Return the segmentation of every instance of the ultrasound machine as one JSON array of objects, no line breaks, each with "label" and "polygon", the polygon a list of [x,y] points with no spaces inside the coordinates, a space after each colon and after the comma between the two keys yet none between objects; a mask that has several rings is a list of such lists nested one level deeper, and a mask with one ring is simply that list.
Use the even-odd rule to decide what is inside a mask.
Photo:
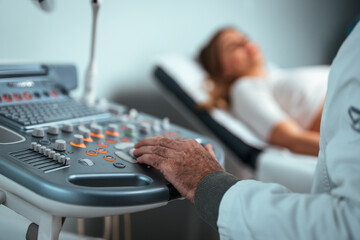
[{"label": "ultrasound machine", "polygon": [[[91,55],[86,75],[85,90],[80,102],[69,95],[77,86],[77,70],[73,64],[22,64],[0,65],[0,203],[33,222],[28,229],[32,239],[57,240],[65,217],[85,218],[109,216],[135,212],[167,205],[170,200],[181,199],[180,194],[163,176],[159,171],[152,167],[137,163],[136,157],[133,156],[134,144],[144,137],[161,136],[172,138],[178,137],[196,139],[201,145],[212,144],[218,161],[223,165],[224,153],[218,143],[206,137],[170,123],[169,118],[160,119],[119,104],[95,103],[93,83],[96,74],[94,62],[97,11],[100,5],[100,0],[90,0],[93,12]],[[53,1],[35,1],[44,10],[49,11],[53,9]]]},{"label": "ultrasound machine", "polygon": [[0,193],[5,194],[4,205],[29,219],[38,225],[38,239],[57,239],[62,223],[62,217],[95,217],[128,213],[157,207],[165,205],[170,201],[181,197],[171,184],[167,182],[159,171],[149,166],[138,164],[132,153],[136,142],[145,137],[159,136],[193,138],[202,144],[211,143],[220,162],[224,160],[224,153],[217,143],[196,133],[170,123],[169,118],[159,119],[121,105],[86,105],[70,97],[68,93],[77,86],[76,68],[71,65],[53,65],[36,64],[32,65],[0,65]]}]

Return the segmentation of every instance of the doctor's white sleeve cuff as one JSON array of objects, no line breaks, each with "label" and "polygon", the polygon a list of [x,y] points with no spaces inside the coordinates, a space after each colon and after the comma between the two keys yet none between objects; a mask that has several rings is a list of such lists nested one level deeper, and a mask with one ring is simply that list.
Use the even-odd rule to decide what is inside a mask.
[{"label": "doctor's white sleeve cuff", "polygon": [[217,230],[217,223],[219,207],[223,196],[228,189],[240,180],[234,176],[229,173],[222,171],[216,171],[205,176],[200,182],[196,190],[194,198],[194,203],[197,210],[200,216],[210,225]]}]

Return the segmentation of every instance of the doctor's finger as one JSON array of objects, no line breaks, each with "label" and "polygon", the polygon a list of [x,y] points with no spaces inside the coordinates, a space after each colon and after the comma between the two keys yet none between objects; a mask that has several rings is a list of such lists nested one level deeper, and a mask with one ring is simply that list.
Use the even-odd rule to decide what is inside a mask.
[{"label": "doctor's finger", "polygon": [[145,138],[141,139],[138,143],[136,143],[134,147],[137,148],[144,146],[153,146],[158,145],[158,141],[157,140],[161,137],[151,137],[149,138]]},{"label": "doctor's finger", "polygon": [[216,156],[212,145],[208,143],[208,145],[207,143],[204,147],[216,160]]},{"label": "doctor's finger", "polygon": [[162,157],[158,155],[152,154],[144,154],[137,158],[138,163],[141,163],[149,165],[157,169],[160,169],[161,167],[162,162],[166,161],[167,159]]},{"label": "doctor's finger", "polygon": [[175,150],[160,146],[143,146],[134,150],[134,156],[140,156],[146,154],[153,154],[166,158],[173,158],[177,157],[180,153]]},{"label": "doctor's finger", "polygon": [[176,150],[181,150],[181,148],[179,145],[179,139],[173,139],[162,137],[154,137],[150,138],[145,138],[141,140],[136,144],[135,143],[135,148],[138,148],[144,146],[160,146]]}]

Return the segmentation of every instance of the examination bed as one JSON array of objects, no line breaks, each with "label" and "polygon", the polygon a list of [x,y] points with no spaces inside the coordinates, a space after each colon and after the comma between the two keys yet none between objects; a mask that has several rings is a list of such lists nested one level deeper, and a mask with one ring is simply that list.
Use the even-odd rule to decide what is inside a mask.
[{"label": "examination bed", "polygon": [[[203,87],[204,83],[205,73],[195,60],[183,56],[178,54],[168,54],[157,58],[154,71],[155,80],[164,91],[168,100],[177,107],[196,128],[200,132],[214,136],[220,140],[227,154],[226,161],[230,158],[235,159],[239,164],[249,166],[255,178],[261,181],[268,182],[276,182],[284,185],[293,191],[298,192],[308,192],[310,191],[317,160],[316,157],[291,153],[289,150],[272,146],[261,140],[242,122],[234,117],[227,111],[216,109],[209,113],[197,110],[197,103],[203,102],[207,98],[207,94]],[[227,170],[231,171],[226,163]]]}]

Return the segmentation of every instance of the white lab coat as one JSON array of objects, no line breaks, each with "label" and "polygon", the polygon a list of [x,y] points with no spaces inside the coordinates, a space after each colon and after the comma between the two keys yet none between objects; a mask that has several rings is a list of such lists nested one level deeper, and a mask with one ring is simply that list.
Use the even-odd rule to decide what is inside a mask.
[{"label": "white lab coat", "polygon": [[321,125],[320,142],[320,148],[318,164],[311,194],[302,194],[292,193],[282,185],[265,183],[249,180],[240,181],[227,190],[220,203],[217,224],[221,240],[236,239],[302,239],[306,240],[317,239],[360,239],[360,22],[341,47],[332,65],[329,78],[328,90],[325,102]]}]

